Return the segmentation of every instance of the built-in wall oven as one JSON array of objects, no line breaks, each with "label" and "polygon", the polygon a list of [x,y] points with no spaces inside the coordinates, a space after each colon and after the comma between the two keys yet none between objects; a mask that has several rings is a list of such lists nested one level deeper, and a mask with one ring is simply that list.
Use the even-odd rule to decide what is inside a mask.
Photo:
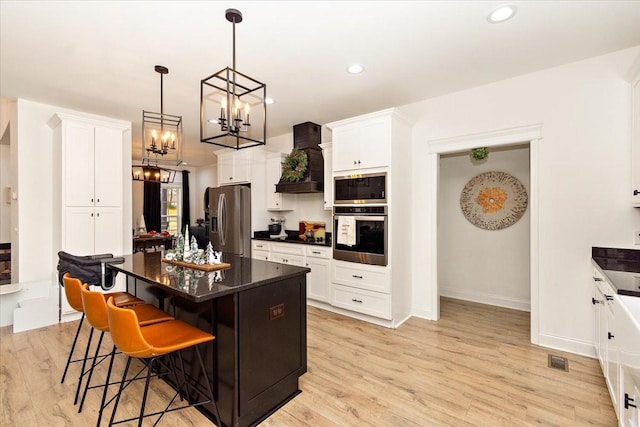
[{"label": "built-in wall oven", "polygon": [[338,176],[334,177],[334,204],[338,205],[343,204],[383,204],[387,203],[386,181],[386,173],[375,173],[371,174],[357,174],[345,176]]},{"label": "built-in wall oven", "polygon": [[387,266],[387,245],[388,239],[387,206],[334,206],[333,259],[375,265]]}]

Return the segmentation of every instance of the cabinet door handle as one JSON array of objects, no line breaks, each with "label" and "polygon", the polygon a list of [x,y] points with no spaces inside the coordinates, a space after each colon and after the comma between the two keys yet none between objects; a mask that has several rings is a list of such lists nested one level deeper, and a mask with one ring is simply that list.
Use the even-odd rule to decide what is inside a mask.
[{"label": "cabinet door handle", "polygon": [[92,199],[91,197],[91,203],[95,202],[94,201],[93,197]]},{"label": "cabinet door handle", "polygon": [[92,217],[94,217],[94,213],[92,211],[91,216]]},{"label": "cabinet door handle", "polygon": [[362,303],[363,301],[361,300],[357,300],[359,299],[352,298],[352,301],[358,303]]},{"label": "cabinet door handle", "polygon": [[593,277],[593,279],[594,281],[599,282],[603,281],[604,280],[598,277]]},{"label": "cabinet door handle", "polygon": [[616,337],[610,332],[607,332],[608,339],[610,340]]},{"label": "cabinet door handle", "polygon": [[358,165],[362,162],[360,160],[357,161]]},{"label": "cabinet door handle", "polygon": [[640,195],[640,190],[634,189],[633,194],[635,196]]},{"label": "cabinet door handle", "polygon": [[363,279],[363,276],[356,275],[352,275],[353,278],[362,279]]},{"label": "cabinet door handle", "polygon": [[624,405],[625,409],[629,409],[630,407],[637,408],[637,406],[633,403],[635,403],[635,399],[631,397],[630,397],[628,393],[625,393]]},{"label": "cabinet door handle", "polygon": [[313,255],[314,254],[320,255],[321,253],[317,251],[312,251]]},{"label": "cabinet door handle", "polygon": [[601,301],[596,299],[592,297],[592,303],[593,305],[601,303]]},{"label": "cabinet door handle", "polygon": [[100,198],[96,199],[97,203],[100,203],[100,199],[98,199]]},{"label": "cabinet door handle", "polygon": [[605,294],[604,297],[605,295],[605,299],[606,301],[610,301],[614,299],[613,296]]},{"label": "cabinet door handle", "polygon": [[353,163],[355,166],[357,164],[356,160],[354,160]]}]

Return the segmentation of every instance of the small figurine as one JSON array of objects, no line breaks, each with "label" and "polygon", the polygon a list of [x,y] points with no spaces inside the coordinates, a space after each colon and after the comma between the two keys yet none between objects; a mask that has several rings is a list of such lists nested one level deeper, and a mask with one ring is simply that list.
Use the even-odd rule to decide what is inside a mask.
[{"label": "small figurine", "polygon": [[191,260],[191,253],[189,243],[190,242],[189,237],[189,233],[188,226],[185,226],[184,246],[183,251],[183,261],[188,262],[192,261]]},{"label": "small figurine", "polygon": [[206,249],[205,254],[206,263],[209,264],[215,264],[215,256],[213,248],[211,242],[209,242]]}]

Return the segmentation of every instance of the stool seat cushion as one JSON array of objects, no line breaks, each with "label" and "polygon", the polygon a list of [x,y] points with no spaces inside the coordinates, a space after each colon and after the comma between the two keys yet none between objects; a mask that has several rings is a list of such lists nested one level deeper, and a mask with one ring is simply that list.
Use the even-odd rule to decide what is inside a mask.
[{"label": "stool seat cushion", "polygon": [[113,292],[111,293],[103,294],[105,301],[110,297],[114,297],[114,304],[119,307],[121,307],[136,304],[140,304],[145,302],[137,297],[126,292]]}]

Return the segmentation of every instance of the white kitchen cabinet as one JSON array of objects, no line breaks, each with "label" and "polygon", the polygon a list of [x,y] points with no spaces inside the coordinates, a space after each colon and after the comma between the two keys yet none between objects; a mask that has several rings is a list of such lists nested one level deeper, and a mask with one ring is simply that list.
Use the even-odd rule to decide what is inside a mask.
[{"label": "white kitchen cabinet", "polygon": [[333,156],[332,142],[328,142],[320,144],[322,151],[324,162],[324,210],[332,210],[333,204],[334,185],[332,172],[333,168],[332,160]]},{"label": "white kitchen cabinet", "polygon": [[333,269],[332,282],[340,284],[372,291],[390,293],[390,281],[389,279],[390,269],[387,267],[339,261],[335,261]]},{"label": "white kitchen cabinet", "polygon": [[624,296],[618,296],[620,304],[616,317],[616,330],[618,334],[619,344],[620,383],[619,414],[620,425],[624,427],[638,427],[640,423],[640,327],[640,297]]},{"label": "white kitchen cabinet", "polygon": [[[48,122],[53,131],[53,158],[54,162],[53,179],[53,225],[58,224],[52,232],[54,252],[61,250],[76,255],[86,255],[110,253],[117,257],[131,250],[131,229],[124,218],[131,218],[130,203],[125,203],[125,193],[130,198],[131,136],[131,123],[116,120],[57,113]],[[61,310],[63,314],[75,313],[63,296]],[[113,290],[124,290],[125,285],[123,276],[119,275]]]},{"label": "white kitchen cabinet", "polygon": [[270,261],[298,266],[302,267],[306,266],[304,245],[294,243],[290,244],[275,242],[271,243]]},{"label": "white kitchen cabinet", "polygon": [[64,123],[63,129],[64,137],[63,159],[65,166],[63,184],[64,192],[63,197],[66,206],[106,206],[117,207],[122,205],[122,184],[123,180],[122,157],[122,130],[117,128],[102,127],[89,123],[70,120]]},{"label": "white kitchen cabinet", "polygon": [[326,126],[332,129],[333,172],[356,170],[371,168],[387,167],[390,163],[391,143],[391,122],[392,118],[388,110],[383,112],[371,114],[339,122],[330,123]]},{"label": "white kitchen cabinet", "polygon": [[110,253],[116,255],[122,254],[122,208],[115,208],[67,207],[64,212],[64,229],[68,231],[63,236],[63,246],[66,252],[74,254],[97,254]]},{"label": "white kitchen cabinet", "polygon": [[600,269],[595,266],[594,271],[594,295],[592,301],[594,309],[594,344],[597,356],[600,362],[612,403],[620,425],[626,427],[638,427],[640,418],[638,410],[640,398],[640,297],[628,296],[617,294]]},{"label": "white kitchen cabinet", "polygon": [[596,271],[593,279],[595,284],[596,292],[593,300],[596,311],[594,315],[597,318],[598,324],[596,328],[598,335],[594,337],[596,342],[596,350],[606,383],[610,393],[616,414],[618,414],[618,385],[619,379],[617,345],[614,317],[616,311],[614,293],[609,283]]},{"label": "white kitchen cabinet", "polygon": [[295,209],[297,198],[295,194],[279,193],[275,191],[276,184],[278,184],[282,173],[282,164],[287,155],[282,153],[269,155],[266,162],[266,186],[267,208],[268,211],[290,211]]},{"label": "white kitchen cabinet", "polygon": [[632,198],[632,205],[636,207],[640,207],[640,71],[631,84],[632,96],[632,140],[631,138],[632,148],[631,172],[632,186],[631,190]]},{"label": "white kitchen cabinet", "polygon": [[307,286],[307,298],[321,302],[330,303],[330,274],[332,251],[331,247],[322,247],[308,246],[306,249],[306,266],[312,270],[308,275]]},{"label": "white kitchen cabinet", "polygon": [[251,183],[251,177],[250,173],[251,169],[251,149],[244,149],[240,150],[225,150],[217,153],[218,165],[218,186]]}]

